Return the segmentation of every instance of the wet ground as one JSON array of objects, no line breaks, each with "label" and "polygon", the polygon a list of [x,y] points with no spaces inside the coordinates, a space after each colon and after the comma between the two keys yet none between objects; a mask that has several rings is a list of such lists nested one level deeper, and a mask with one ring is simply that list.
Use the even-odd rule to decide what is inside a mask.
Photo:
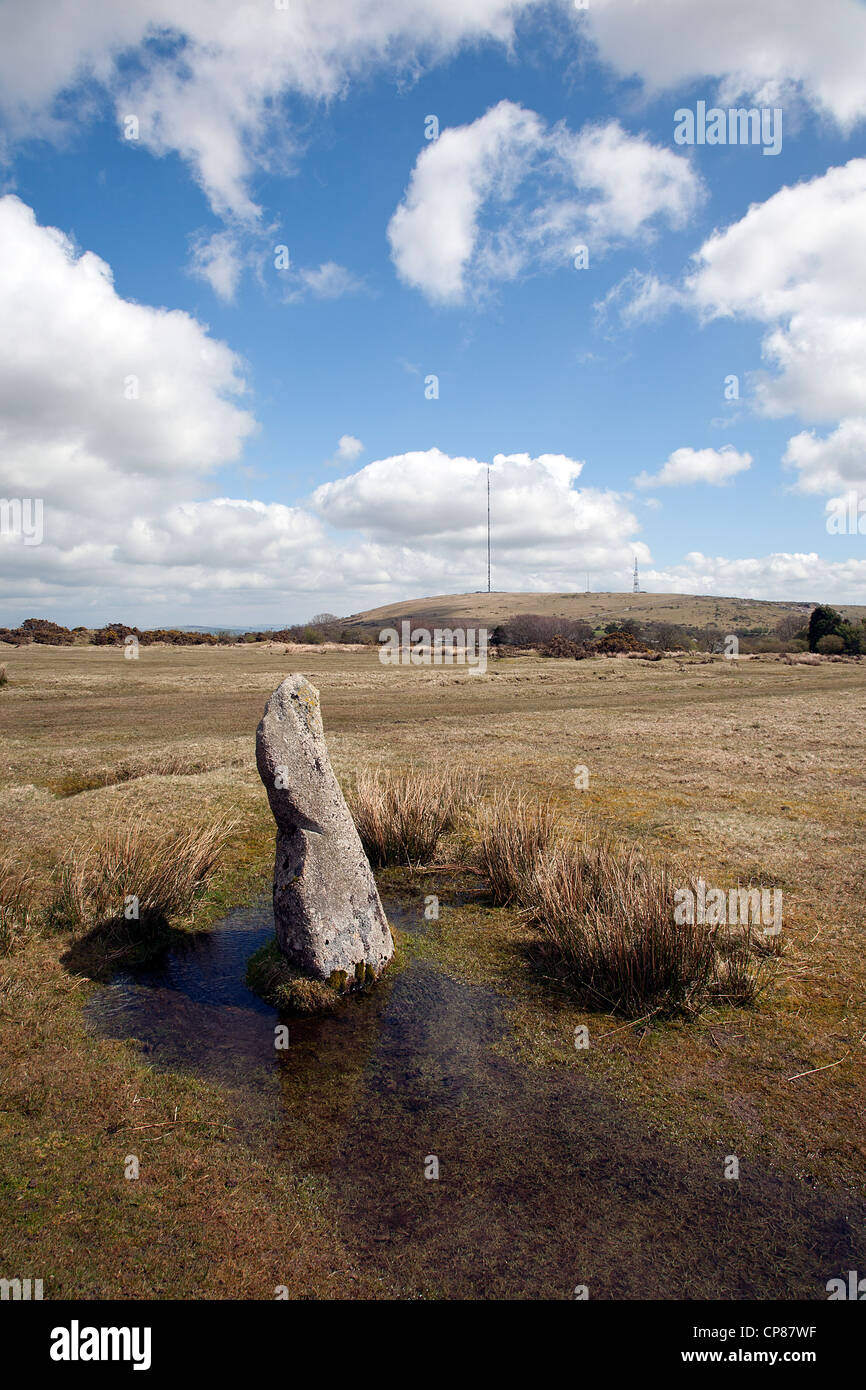
[{"label": "wet ground", "polygon": [[[456,981],[427,957],[409,957],[407,967],[329,1018],[288,1020],[289,1048],[275,1051],[276,1014],[243,985],[248,957],[272,934],[270,901],[237,911],[153,967],[122,972],[89,1003],[90,1024],[110,1037],[135,1038],[153,1066],[196,1072],[235,1092],[244,1126],[271,1126],[276,1151],[299,1169],[327,1177],[341,1229],[357,1259],[380,1273],[383,1294],[400,1297],[569,1298],[584,1284],[591,1298],[826,1298],[826,1281],[848,1269],[866,1267],[866,1212],[862,1204],[742,1162],[739,1182],[724,1179],[724,1154],[711,1148],[680,1150],[654,1133],[640,1113],[612,1099],[580,1071],[526,1065],[510,1058],[508,1003],[492,991]],[[428,929],[419,908],[386,899],[389,919],[407,935]]]}]

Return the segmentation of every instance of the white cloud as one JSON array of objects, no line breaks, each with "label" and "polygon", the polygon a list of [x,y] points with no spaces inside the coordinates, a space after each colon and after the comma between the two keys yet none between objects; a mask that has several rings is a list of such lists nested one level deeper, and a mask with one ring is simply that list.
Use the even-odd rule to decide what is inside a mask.
[{"label": "white cloud", "polygon": [[[14,621],[38,612],[57,616],[178,621],[228,621],[228,608],[284,623],[287,605],[310,593],[318,606],[345,608],[401,592],[478,586],[486,560],[486,464],[432,450],[380,460],[316,491],[312,508],[205,495],[216,467],[237,462],[255,421],[233,399],[245,388],[238,359],[187,314],[126,302],[116,293],[108,265],[89,252],[79,253],[59,230],[38,226],[31,210],[13,196],[0,200],[0,410],[0,470],[6,495],[45,499],[45,541],[31,548],[4,536],[0,551],[6,613]],[[538,589],[574,588],[581,570],[624,574],[634,550],[648,562],[648,549],[634,540],[636,521],[616,492],[574,487],[584,465],[563,455],[497,455],[492,464],[495,571],[501,584]],[[358,457],[362,441],[345,433],[337,450],[346,463]]]},{"label": "white cloud", "polygon": [[712,235],[698,250],[680,288],[663,284],[654,278],[632,274],[615,287],[599,308],[617,305],[626,320],[649,319],[674,304],[691,308],[705,323],[720,318],[739,318],[763,324],[762,356],[771,369],[754,374],[751,381],[753,407],[770,418],[793,414],[807,421],[831,421],[839,426],[823,440],[808,430],[791,438],[784,459],[785,466],[799,471],[798,491],[827,493],[862,477],[866,412],[866,261],[860,252],[866,233],[866,159],[857,158],[820,176],[779,190],[763,203],[753,204],[743,218]]},{"label": "white cloud", "polygon": [[339,439],[334,459],[339,462],[352,462],[357,459],[364,450],[364,446],[361,440],[351,435],[344,434]]},{"label": "white cloud", "polygon": [[[499,587],[504,587],[503,573],[518,587],[557,589],[558,581],[573,586],[580,570],[613,572],[632,563],[635,550],[644,561],[650,557],[645,544],[633,540],[639,525],[617,492],[573,487],[585,465],[562,455],[497,454],[490,466],[492,535]],[[435,448],[379,459],[348,477],[321,485],[313,495],[313,506],[324,521],[339,529],[359,532],[369,543],[432,551],[456,567],[448,586],[454,588],[456,574],[477,575],[478,558],[486,546],[486,490],[488,463],[473,458],[452,457]]]},{"label": "white cloud", "polygon": [[[475,250],[480,207],[492,193],[502,200],[512,196],[544,142],[544,126],[539,116],[505,100],[470,125],[448,129],[422,151],[415,164],[406,194],[387,227],[392,256],[401,277],[409,284],[424,291],[433,301],[458,302],[465,293],[465,270]],[[520,254],[500,244],[499,253],[504,268]]]},{"label": "white cloud", "polygon": [[299,590],[320,587],[329,576],[334,552],[319,521],[304,510],[275,503],[227,498],[179,503],[162,514],[136,517],[126,530],[117,555],[118,564],[152,567],[160,585],[177,583],[194,591],[208,588],[261,589],[272,587],[278,570],[291,566],[293,587]]},{"label": "white cloud", "polygon": [[[102,84],[113,96],[119,121],[129,113],[139,117],[141,142],[157,154],[175,151],[186,161],[218,214],[253,223],[260,213],[247,188],[252,170],[286,163],[296,152],[281,106],[281,97],[292,93],[315,101],[342,97],[351,81],[375,68],[395,74],[414,73],[453,54],[464,44],[486,40],[509,45],[517,17],[543,5],[539,0],[291,0],[281,9],[271,0],[240,6],[233,0],[125,0],[120,6],[111,0],[28,0],[27,6],[5,5],[0,11],[0,102],[12,129],[19,134],[56,135],[61,126],[55,102],[59,94],[85,82]],[[91,94],[77,105],[79,119],[94,110]],[[123,64],[132,53],[137,62]]]},{"label": "white cloud", "polygon": [[731,446],[725,446],[719,450],[708,448],[697,450],[690,447],[684,447],[673,451],[658,473],[650,476],[645,470],[633,480],[638,488],[658,486],[677,486],[703,483],[721,487],[738,474],[749,469],[753,458],[749,453],[740,453]]},{"label": "white cloud", "polygon": [[635,238],[655,217],[663,217],[673,228],[685,225],[701,194],[700,180],[687,159],[663,145],[655,145],[643,136],[632,136],[616,120],[587,126],[574,135],[559,127],[555,137],[561,157],[570,170],[576,189],[598,191],[598,197],[589,200],[581,211],[586,217],[595,240],[605,244],[608,239]]},{"label": "white cloud", "polygon": [[[248,190],[253,170],[286,167],[298,154],[297,140],[285,119],[282,99],[289,94],[314,101],[337,99],[372,70],[411,78],[470,44],[492,41],[507,49],[514,40],[516,22],[549,10],[548,0],[289,0],[281,10],[270,0],[239,7],[237,0],[87,0],[29,0],[0,7],[0,105],[13,135],[58,137],[67,122],[85,120],[98,110],[98,88],[108,91],[119,117],[138,115],[141,142],[155,153],[177,152],[187,163],[218,214],[253,223],[260,213]],[[574,25],[575,46],[580,32],[594,39],[601,57],[626,77],[637,73],[652,89],[675,89],[702,77],[719,80],[725,99],[747,92],[764,103],[788,99],[792,90],[846,129],[866,113],[866,14],[858,0],[730,0],[722,7],[699,0],[593,0],[585,14],[567,0],[558,3]],[[75,106],[56,98],[75,89]]]},{"label": "white cloud", "polygon": [[861,157],[807,182],[783,188],[763,203],[753,205],[741,220],[708,239],[695,257],[695,267],[684,285],[694,307],[705,318],[739,316],[755,319],[770,327],[763,344],[764,357],[778,369],[775,376],[760,378],[756,385],[757,406],[772,417],[795,412],[805,419],[828,420],[866,411],[866,262],[860,251],[866,231],[866,160]]},{"label": "white cloud", "polygon": [[123,503],[133,506],[137,497],[150,497],[156,482],[164,495],[177,494],[217,466],[237,459],[256,422],[233,400],[245,390],[239,359],[187,313],[126,302],[115,291],[109,266],[91,252],[79,254],[61,230],[39,226],[31,209],[11,194],[0,200],[0,347],[0,474],[12,495],[39,492],[54,506],[93,519]]},{"label": "white cloud", "polygon": [[649,321],[661,317],[674,307],[688,306],[688,296],[679,288],[660,280],[656,275],[633,270],[619,282],[594,306],[602,317],[615,308],[625,322],[631,324]]},{"label": "white cloud", "polygon": [[817,436],[814,431],[805,431],[790,439],[783,460],[784,467],[796,470],[799,474],[795,487],[799,492],[826,494],[850,489],[857,484],[866,483],[866,417],[852,417],[843,421],[835,431],[822,438]]},{"label": "white cloud", "polygon": [[[469,125],[447,129],[418,156],[404,197],[387,228],[392,257],[401,278],[436,303],[460,303],[470,290],[480,292],[493,281],[513,279],[535,264],[565,265],[573,255],[577,238],[587,241],[591,257],[604,251],[610,243],[649,234],[654,219],[661,218],[674,226],[683,225],[701,194],[700,181],[686,158],[624,131],[616,120],[571,133],[562,125],[549,129],[536,113],[504,100]],[[489,226],[481,219],[489,211]]]},{"label": "white cloud", "polygon": [[237,238],[229,232],[219,232],[207,239],[199,240],[193,247],[192,273],[209,283],[215,294],[226,302],[233,302],[242,271],[242,261]]},{"label": "white cloud", "polygon": [[846,130],[866,114],[866,9],[854,0],[759,0],[727,0],[723,6],[703,0],[591,0],[585,19],[602,56],[624,76],[637,75],[654,91],[680,88],[702,78],[717,78],[725,103],[745,94],[765,105],[789,101],[794,92]]},{"label": "white cloud", "polygon": [[866,230],[866,159],[855,159],[812,180],[784,188],[763,203],[751,207],[743,219],[708,240],[697,255],[695,269],[686,282],[686,291],[699,312],[707,318],[738,315],[755,319],[769,327],[763,341],[763,357],[776,368],[775,374],[760,373],[753,384],[757,408],[771,417],[794,413],[804,420],[838,420],[838,427],[824,439],[807,430],[791,438],[782,463],[799,474],[796,489],[811,493],[832,493],[866,477],[866,266],[861,250]]},{"label": "white cloud", "polygon": [[234,399],[245,390],[239,359],[186,313],[126,302],[114,290],[110,268],[91,252],[80,254],[59,229],[38,226],[32,210],[13,195],[0,199],[0,385],[0,472],[5,496],[40,497],[44,501],[46,543],[31,550],[9,541],[0,550],[0,565],[8,578],[26,576],[37,592],[48,582],[81,589],[110,571],[112,560],[140,511],[152,509],[155,493],[165,507],[201,488],[214,468],[237,460],[256,422]]},{"label": "white cloud", "polygon": [[692,552],[685,556],[682,563],[659,569],[642,570],[643,581],[649,591],[702,594],[810,602],[860,603],[866,579],[866,560],[827,561],[814,552],[804,553],[778,552],[759,557],[728,558]]},{"label": "white cloud", "polygon": [[[312,509],[228,498],[146,505],[141,497],[126,515],[105,516],[94,539],[82,544],[74,522],[57,531],[55,513],[49,509],[48,541],[38,548],[0,547],[0,561],[7,573],[6,604],[77,620],[88,605],[97,605],[94,623],[112,617],[148,621],[224,622],[250,619],[281,625],[315,594],[316,604],[345,612],[410,594],[480,589],[486,575],[486,463],[430,450],[376,461],[350,477],[317,489]],[[497,455],[491,466],[493,510],[493,565],[497,588],[534,591],[575,590],[587,569],[606,587],[626,588],[635,552],[644,565],[651,559],[647,546],[635,539],[636,521],[616,493],[573,487],[583,464],[560,455]]]},{"label": "white cloud", "polygon": [[330,260],[316,268],[300,268],[296,271],[289,272],[290,287],[285,296],[287,302],[292,303],[299,302],[309,295],[319,299],[332,300],[361,292],[364,287],[363,282],[344,267]]}]

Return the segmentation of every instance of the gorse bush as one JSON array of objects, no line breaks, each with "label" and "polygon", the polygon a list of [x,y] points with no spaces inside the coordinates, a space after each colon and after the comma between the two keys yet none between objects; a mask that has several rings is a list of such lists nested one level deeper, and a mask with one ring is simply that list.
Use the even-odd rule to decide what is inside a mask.
[{"label": "gorse bush", "polygon": [[523,649],[538,648],[550,644],[557,638],[582,646],[592,639],[592,627],[584,620],[533,614],[521,614],[509,618],[495,627],[490,636],[491,646],[504,645]]},{"label": "gorse bush", "polygon": [[367,856],[374,868],[392,864],[416,865],[430,863],[444,833],[453,829],[462,810],[478,796],[478,776],[458,769],[447,769],[440,772],[381,769],[363,770],[347,788],[346,799]]},{"label": "gorse bush", "polygon": [[[161,929],[172,916],[188,916],[211,883],[218,860],[235,822],[223,819],[207,825],[166,832],[152,829],[138,820],[108,830],[92,844],[73,846],[60,868],[59,880],[47,914],[50,926],[80,936],[96,928],[134,934]],[[136,899],[138,916],[127,916],[130,899]]]}]

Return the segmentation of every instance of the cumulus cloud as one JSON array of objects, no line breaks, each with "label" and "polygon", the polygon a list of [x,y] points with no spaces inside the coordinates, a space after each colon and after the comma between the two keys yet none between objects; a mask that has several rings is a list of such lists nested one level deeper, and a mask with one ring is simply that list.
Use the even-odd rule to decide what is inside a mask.
[{"label": "cumulus cloud", "polygon": [[124,301],[116,292],[108,264],[89,252],[80,253],[60,230],[38,225],[32,210],[11,194],[0,200],[0,353],[0,471],[5,496],[43,498],[47,541],[28,556],[20,545],[7,541],[0,552],[0,563],[7,575],[24,576],[37,592],[48,581],[83,588],[109,570],[115,553],[141,509],[151,510],[155,492],[166,506],[200,489],[213,469],[237,460],[256,423],[236,402],[246,389],[239,359],[189,314]]},{"label": "cumulus cloud", "polygon": [[814,552],[802,553],[779,552],[759,557],[730,558],[722,556],[706,556],[699,552],[690,552],[679,565],[642,571],[644,580],[651,591],[662,592],[728,595],[740,597],[815,602],[858,602],[866,580],[866,560],[850,559],[832,562],[824,559]]},{"label": "cumulus cloud", "polygon": [[744,218],[710,238],[700,250],[684,288],[700,314],[707,318],[743,316],[767,325],[761,351],[775,372],[758,374],[753,384],[756,407],[772,417],[794,414],[805,420],[840,422],[825,439],[807,431],[791,438],[782,463],[798,473],[797,489],[808,493],[829,492],[863,479],[866,405],[866,270],[860,250],[866,228],[866,159],[859,158],[797,186],[783,188],[764,203],[752,206]]},{"label": "cumulus cloud", "polygon": [[678,227],[686,223],[702,191],[700,180],[688,160],[665,146],[653,144],[643,136],[634,136],[625,131],[617,120],[587,126],[574,135],[559,126],[554,137],[561,159],[570,170],[576,190],[595,190],[596,196],[587,201],[583,211],[595,240],[605,244],[609,240],[636,237],[654,218],[663,217],[671,226]]},{"label": "cumulus cloud", "polygon": [[359,457],[364,450],[364,446],[361,440],[351,435],[344,434],[339,439],[335,457],[339,462],[352,462]]},{"label": "cumulus cloud", "polygon": [[[412,74],[453,54],[464,44],[486,40],[509,45],[519,16],[542,7],[542,0],[294,0],[279,6],[273,2],[238,6],[237,0],[125,0],[121,6],[110,0],[29,0],[26,6],[7,5],[0,10],[0,103],[13,132],[54,136],[62,127],[56,98],[76,86],[99,84],[114,98],[119,121],[129,114],[138,116],[141,142],[158,155],[176,151],[186,162],[218,214],[253,223],[260,211],[248,192],[250,173],[293,157],[295,143],[283,117],[281,98],[291,93],[315,101],[341,97],[352,80],[373,69]],[[79,103],[78,112],[92,110],[92,103]]]},{"label": "cumulus cloud", "polygon": [[684,447],[673,451],[658,473],[651,475],[644,470],[634,479],[635,485],[640,488],[659,486],[677,486],[703,483],[720,487],[738,474],[749,469],[753,458],[749,453],[740,453],[731,446],[725,446],[719,450],[708,448],[697,450],[690,447]]},{"label": "cumulus cloud", "polygon": [[534,264],[565,264],[575,251],[575,238],[585,238],[593,255],[603,252],[611,243],[649,234],[657,218],[675,226],[683,225],[702,193],[700,181],[685,157],[624,131],[618,121],[588,126],[574,134],[561,125],[549,129],[540,116],[505,99],[469,125],[447,129],[418,156],[405,194],[387,228],[392,258],[401,278],[436,303],[460,303],[470,289],[482,290],[492,281],[512,279]]},{"label": "cumulus cloud", "polygon": [[[185,604],[196,622],[210,594],[227,603],[252,602],[283,622],[287,598],[301,594],[332,595],[338,608],[355,599],[429,587],[477,586],[486,558],[486,463],[431,450],[383,459],[318,489],[307,507],[206,495],[216,468],[237,462],[255,421],[237,402],[245,387],[239,360],[188,314],[124,301],[116,292],[107,263],[77,249],[60,230],[39,226],[31,210],[13,195],[0,200],[0,408],[0,469],[6,495],[44,499],[45,542],[30,548],[5,535],[0,552],[7,605],[61,615],[98,605],[94,622],[124,611],[179,618]],[[579,570],[623,572],[634,550],[647,561],[648,549],[634,540],[637,524],[618,494],[576,485],[584,465],[563,455],[497,455],[491,465],[495,560],[500,582],[531,588],[575,587]],[[364,445],[346,433],[336,447],[344,463],[356,460]]]},{"label": "cumulus cloud", "polygon": [[[392,257],[400,275],[409,284],[424,291],[433,300],[458,302],[464,296],[466,267],[474,253],[478,231],[478,217],[482,204],[494,191],[501,200],[511,197],[543,144],[544,128],[540,117],[504,100],[470,125],[446,130],[418,156],[405,197],[390,220],[388,235]],[[501,235],[497,254],[501,269],[518,269],[521,257],[517,247],[506,247]],[[495,252],[490,246],[486,250],[488,260]]]},{"label": "cumulus cloud", "polygon": [[705,319],[738,316],[754,319],[770,326],[763,343],[764,357],[778,370],[756,382],[756,404],[770,416],[795,412],[805,419],[832,419],[866,410],[866,265],[860,251],[866,225],[866,159],[859,158],[811,180],[779,190],[763,203],[753,205],[742,219],[707,240],[696,255],[694,269],[686,279],[685,290],[695,308]]},{"label": "cumulus cloud", "polygon": [[614,572],[630,565],[636,551],[643,560],[650,556],[645,544],[633,540],[639,525],[618,492],[574,486],[585,465],[564,455],[497,454],[491,464],[468,457],[452,457],[435,448],[379,459],[348,477],[324,484],[313,493],[313,507],[324,521],[343,530],[357,531],[367,542],[433,550],[477,579],[479,558],[486,545],[486,487],[489,468],[493,544],[499,587],[505,572],[518,587],[555,589],[566,574],[571,588],[582,570]]},{"label": "cumulus cloud", "polygon": [[852,488],[858,484],[866,484],[866,417],[853,417],[843,421],[836,430],[824,437],[818,437],[814,431],[805,431],[790,439],[783,460],[784,466],[797,471],[796,490],[806,493],[827,494]]},{"label": "cumulus cloud", "polygon": [[[176,502],[162,508],[140,502],[128,515],[105,521],[98,540],[81,545],[73,524],[38,548],[0,547],[10,551],[6,602],[78,615],[90,601],[98,604],[97,622],[121,611],[134,617],[144,607],[149,623],[159,614],[170,620],[213,621],[254,610],[257,621],[282,624],[307,594],[341,611],[412,593],[479,589],[486,571],[486,463],[430,450],[376,461],[349,478],[318,488],[308,508],[228,498]],[[497,455],[491,464],[494,572],[498,587],[533,591],[574,590],[587,568],[607,588],[626,586],[634,554],[645,564],[651,559],[646,545],[635,539],[636,521],[616,493],[573,486],[583,465],[562,455]]]},{"label": "cumulus cloud", "polygon": [[39,493],[67,512],[97,517],[124,499],[151,495],[155,482],[166,495],[185,488],[214,468],[237,459],[256,422],[236,402],[246,389],[239,358],[187,313],[124,301],[115,290],[109,265],[89,251],[80,254],[61,230],[39,226],[32,210],[12,194],[0,199],[0,378],[0,465],[5,487],[15,494]]},{"label": "cumulus cloud", "polygon": [[585,20],[602,56],[624,76],[638,75],[654,91],[675,89],[702,78],[717,78],[725,103],[747,95],[762,104],[778,104],[796,94],[846,130],[866,115],[866,69],[861,58],[866,48],[866,11],[859,0],[790,0],[728,0],[724,6],[709,4],[704,0],[591,0]]},{"label": "cumulus cloud", "polygon": [[252,500],[221,498],[179,503],[159,515],[137,516],[125,530],[117,558],[120,563],[157,568],[162,584],[182,576],[184,585],[194,590],[208,587],[242,589],[271,588],[277,568],[291,565],[293,586],[300,590],[321,587],[333,561],[332,548],[319,521],[304,509]]},{"label": "cumulus cloud", "polygon": [[[314,101],[340,99],[354,81],[373,71],[413,76],[473,43],[490,42],[509,48],[519,22],[550,10],[550,0],[293,0],[239,6],[235,0],[127,0],[122,5],[109,0],[30,0],[0,7],[0,105],[12,135],[58,137],[69,121],[85,119],[99,108],[95,95],[101,89],[114,103],[119,122],[132,113],[139,118],[141,143],[159,156],[172,151],[185,160],[217,213],[241,222],[256,222],[260,210],[248,191],[252,172],[287,165],[300,152],[283,108],[287,95]],[[746,93],[765,104],[796,94],[846,130],[866,114],[866,14],[858,0],[730,0],[723,8],[698,0],[593,0],[586,13],[561,0],[560,9],[571,20],[576,48],[584,34],[594,41],[601,58],[625,77],[638,76],[653,90],[674,89],[699,78],[717,79],[725,100]],[[76,105],[57,100],[76,89]]]},{"label": "cumulus cloud", "polygon": [[599,307],[603,311],[616,306],[627,321],[652,318],[675,304],[692,310],[704,323],[723,318],[750,320],[763,326],[762,357],[768,365],[751,379],[753,407],[770,418],[795,415],[806,421],[832,421],[838,428],[823,439],[808,431],[790,439],[783,463],[800,474],[797,490],[822,493],[860,479],[866,408],[866,263],[860,252],[866,227],[866,159],[856,158],[815,178],[782,189],[703,242],[680,286],[667,285],[650,276],[633,273],[615,287]]}]

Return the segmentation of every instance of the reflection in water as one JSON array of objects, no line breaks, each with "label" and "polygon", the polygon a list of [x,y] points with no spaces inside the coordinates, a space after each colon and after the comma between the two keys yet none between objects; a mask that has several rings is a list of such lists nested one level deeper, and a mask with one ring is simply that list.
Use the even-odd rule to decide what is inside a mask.
[{"label": "reflection in water", "polygon": [[[612,1098],[578,1069],[528,1067],[511,1059],[507,1003],[490,990],[460,983],[421,957],[326,1018],[289,1020],[289,1051],[274,1051],[275,1013],[243,985],[247,960],[274,930],[269,900],[233,914],[151,968],[124,971],[89,1004],[90,1021],[107,1036],[136,1038],[154,1066],[195,1071],[241,1094],[247,1122],[274,1128],[274,1101],[280,1100],[274,1143],[288,1162],[327,1177],[342,1230],[357,1256],[380,1272],[385,1295],[496,1298],[569,1297],[577,1284],[587,1284],[593,1298],[825,1298],[825,1281],[845,1269],[866,1267],[863,1203],[814,1191],[744,1161],[739,1183],[723,1180],[723,1149],[678,1149],[652,1132],[637,1111]],[[429,929],[417,900],[409,906],[392,899],[384,904],[391,923],[409,934]],[[439,1158],[439,1181],[423,1177],[428,1155]]]}]

